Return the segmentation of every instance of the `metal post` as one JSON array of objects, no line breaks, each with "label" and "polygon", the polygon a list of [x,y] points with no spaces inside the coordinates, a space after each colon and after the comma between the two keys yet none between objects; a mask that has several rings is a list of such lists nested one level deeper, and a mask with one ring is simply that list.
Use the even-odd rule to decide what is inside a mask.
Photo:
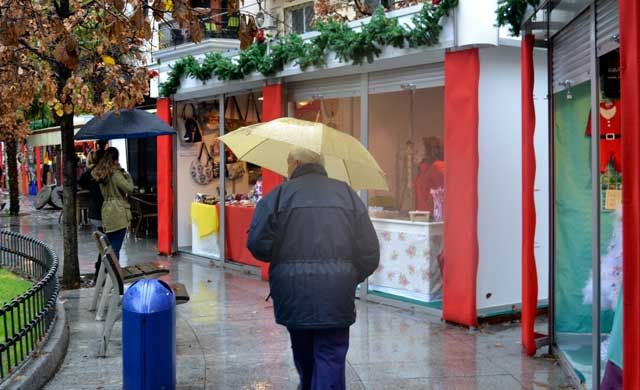
[{"label": "metal post", "polygon": [[[548,211],[549,233],[548,237],[549,241],[548,260],[549,260],[548,315],[549,354],[553,354],[553,348],[555,344],[555,179],[554,175],[555,169],[555,154],[554,107],[553,80],[553,47],[552,40],[550,36],[550,24],[549,17],[547,17],[547,26],[546,30],[547,46],[547,81],[548,111],[548,175],[549,197]],[[547,4],[547,15],[551,14],[551,4]]]},{"label": "metal post", "polygon": [[599,73],[596,40],[597,35],[596,10],[595,2],[590,6],[591,18],[590,28],[591,60],[591,116],[592,132],[591,136],[592,182],[592,212],[593,216],[592,239],[593,302],[592,311],[592,390],[600,390],[600,369],[601,365],[600,348],[600,312],[601,308],[600,295],[601,286],[600,263],[600,219],[601,200],[600,177],[600,160],[599,155],[600,139],[599,116]]},{"label": "metal post", "polygon": [[[360,91],[360,140],[365,148],[369,149],[368,119],[368,105],[369,107],[368,90],[369,82],[368,73],[361,74]],[[368,285],[368,278],[361,284],[360,295],[361,300],[367,302],[369,283]],[[364,190],[360,192],[360,196],[366,207],[368,208],[368,191]]]},{"label": "metal post", "polygon": [[[220,259],[224,265],[226,262],[226,253],[225,249],[226,237],[226,229],[225,216],[226,212],[225,207],[225,197],[226,191],[225,187],[226,181],[226,158],[224,141],[220,140],[220,148],[219,159],[220,157],[219,170],[220,203],[219,228],[220,233],[219,237]],[[218,96],[219,102],[219,122],[220,136],[225,135],[225,95],[223,94]]]}]

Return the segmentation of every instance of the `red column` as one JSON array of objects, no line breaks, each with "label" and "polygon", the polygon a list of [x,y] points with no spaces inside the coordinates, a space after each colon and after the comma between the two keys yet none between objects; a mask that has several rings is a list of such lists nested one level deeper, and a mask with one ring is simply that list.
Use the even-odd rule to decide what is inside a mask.
[{"label": "red column", "polygon": [[2,170],[2,176],[0,179],[0,185],[3,192],[5,190],[4,167],[3,163],[4,159],[4,143],[1,143],[0,141],[0,170]]},{"label": "red column", "polygon": [[[263,121],[269,121],[280,118],[284,116],[283,107],[283,103],[284,97],[282,84],[275,84],[271,85],[268,85],[263,88]],[[284,182],[284,178],[280,175],[274,172],[264,168],[262,168],[263,192],[263,197],[279,185]],[[263,280],[268,280],[269,265],[266,263],[261,268],[261,276]]]},{"label": "red column", "polygon": [[478,166],[479,162],[478,139],[479,116],[478,109],[478,95],[480,66],[478,49],[472,49],[445,54],[445,115],[444,120],[445,134],[444,145],[447,167],[445,171],[444,240],[443,305],[443,316],[445,320],[474,327],[477,323],[476,300],[477,274],[479,253],[477,235],[478,195]]},{"label": "red column", "polygon": [[640,3],[636,0],[619,0],[619,10],[621,69],[621,99],[624,106],[622,113],[622,141],[623,148],[622,163],[624,171],[623,200],[623,363],[623,379],[624,389],[640,389],[640,22]]},{"label": "red column", "polygon": [[[163,255],[168,255],[172,254],[173,231],[173,169],[172,165],[173,145],[173,136],[169,135],[157,137],[157,185],[158,207],[158,252]],[[170,110],[171,102],[169,98],[159,98],[157,101],[157,115],[167,123],[171,124],[171,114]]]},{"label": "red column", "polygon": [[42,171],[42,164],[41,147],[37,146],[35,148],[35,153],[36,175],[36,180],[38,192],[42,189],[42,179],[41,175]]},{"label": "red column", "polygon": [[522,268],[521,272],[522,282],[522,315],[521,332],[522,342],[527,354],[532,357],[536,351],[535,333],[534,329],[538,297],[537,274],[534,250],[534,246],[536,222],[536,213],[534,197],[534,186],[536,170],[536,165],[534,143],[534,136],[536,121],[533,97],[534,79],[533,54],[534,35],[528,35],[523,38],[521,49],[521,79],[522,117],[522,260]]},{"label": "red column", "polygon": [[22,177],[22,191],[24,196],[29,196],[29,191],[28,168],[28,157],[27,150],[25,144],[22,144],[22,150],[23,160],[21,165]]},{"label": "red column", "polygon": [[[280,118],[284,116],[283,109],[283,88],[282,84],[276,84],[272,85],[268,85],[263,88],[263,119],[265,122]],[[263,190],[263,195],[265,195],[279,185],[284,182],[284,178],[278,174],[269,170],[262,168]]]}]

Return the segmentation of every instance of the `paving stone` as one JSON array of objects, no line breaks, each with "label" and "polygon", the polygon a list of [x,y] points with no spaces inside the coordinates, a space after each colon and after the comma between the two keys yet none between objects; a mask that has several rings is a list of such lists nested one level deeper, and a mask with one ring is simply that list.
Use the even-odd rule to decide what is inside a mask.
[{"label": "paving stone", "polygon": [[[552,359],[530,358],[522,353],[519,324],[484,325],[479,333],[445,323],[435,316],[357,301],[357,322],[352,326],[346,380],[350,390],[377,389],[485,389],[496,390],[562,388],[567,384],[567,377]],[[268,284],[255,277],[226,270],[189,257],[164,258],[156,255],[156,243],[152,240],[126,240],[121,259],[124,265],[156,261],[168,266],[172,273],[163,279],[184,283],[192,301],[177,308],[176,351],[178,389],[285,390],[297,388],[299,379],[292,360],[289,337],[286,329],[274,323],[272,303],[263,301],[269,290]],[[70,325],[70,344],[65,360],[56,376],[47,386],[47,390],[105,389],[120,389],[122,381],[122,334],[120,321],[116,324],[108,348],[108,357],[103,359],[95,357],[102,324],[95,322],[95,314],[87,311],[94,289],[81,289],[62,293],[62,297]],[[62,253],[62,235],[57,212],[29,210],[29,215],[20,219],[0,218],[0,226],[34,236],[49,243],[58,253]],[[93,272],[97,251],[89,229],[80,229],[79,234],[79,254],[81,273]],[[546,332],[546,322],[541,318],[535,327]]]}]

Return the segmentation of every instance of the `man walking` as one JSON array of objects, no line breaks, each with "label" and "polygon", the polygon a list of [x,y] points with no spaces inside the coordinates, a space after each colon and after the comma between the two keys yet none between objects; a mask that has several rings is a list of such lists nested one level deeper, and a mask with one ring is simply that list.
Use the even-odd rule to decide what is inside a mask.
[{"label": "man walking", "polygon": [[355,321],[355,288],[376,270],[379,262],[379,243],[366,208],[355,192],[345,183],[327,178],[323,156],[299,147],[290,153],[287,160],[290,180],[272,191],[257,205],[249,235],[248,248],[257,259],[271,263],[269,277],[276,322],[287,327],[290,334],[294,360],[300,379],[302,390],[345,389],[345,372],[346,356],[349,344],[349,328]]}]

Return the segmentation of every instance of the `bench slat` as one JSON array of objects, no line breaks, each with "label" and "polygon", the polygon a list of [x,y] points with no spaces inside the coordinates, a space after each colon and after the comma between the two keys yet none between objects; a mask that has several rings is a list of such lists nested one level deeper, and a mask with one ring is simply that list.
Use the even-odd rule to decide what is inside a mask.
[{"label": "bench slat", "polygon": [[176,304],[180,304],[188,302],[190,299],[189,295],[184,284],[176,282],[175,282],[171,284],[171,287],[174,293],[176,300]]},{"label": "bench slat", "polygon": [[123,279],[127,280],[135,278],[139,278],[145,275],[144,274],[144,273],[134,266],[130,266],[122,269],[123,277]]},{"label": "bench slat", "polygon": [[[144,263],[138,265],[139,269],[143,271],[146,275],[147,274],[161,272],[165,270],[151,263]],[[168,269],[167,272],[168,274]]]}]

